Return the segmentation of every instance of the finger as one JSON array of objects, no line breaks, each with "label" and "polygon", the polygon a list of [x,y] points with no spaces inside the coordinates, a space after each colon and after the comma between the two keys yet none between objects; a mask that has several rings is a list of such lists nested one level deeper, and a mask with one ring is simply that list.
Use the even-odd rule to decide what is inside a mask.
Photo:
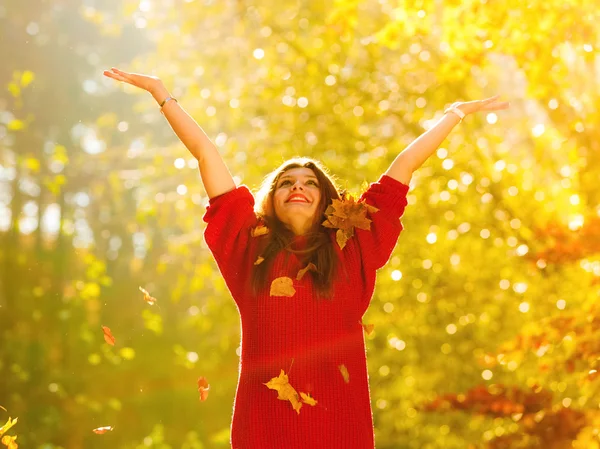
[{"label": "finger", "polygon": [[117,74],[113,73],[109,71],[104,71],[103,74],[108,77],[119,81],[125,81],[127,80],[123,77]]},{"label": "finger", "polygon": [[487,111],[491,111],[508,109],[511,103],[507,102],[498,102],[500,103],[495,103],[489,104],[483,107],[482,109]]},{"label": "finger", "polygon": [[494,96],[481,100],[484,104],[487,104],[495,101],[501,96],[499,95],[494,95]]},{"label": "finger", "polygon": [[112,66],[111,70],[118,75],[125,79],[130,80],[131,80],[133,74],[131,73],[122,71],[113,67]]}]

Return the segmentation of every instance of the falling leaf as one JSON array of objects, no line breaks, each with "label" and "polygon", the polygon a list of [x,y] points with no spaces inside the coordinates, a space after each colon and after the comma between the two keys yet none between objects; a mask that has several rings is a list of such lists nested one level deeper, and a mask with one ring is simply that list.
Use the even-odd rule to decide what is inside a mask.
[{"label": "falling leaf", "polygon": [[156,301],[156,298],[152,297],[145,289],[140,286],[139,289],[144,295],[144,298],[143,298],[149,305],[153,305]]},{"label": "falling leaf", "polygon": [[4,435],[7,431],[17,423],[18,419],[19,418],[16,418],[13,420],[9,417],[7,422],[1,427],[0,428],[0,436]]},{"label": "falling leaf", "polygon": [[294,296],[295,292],[296,292],[293,286],[293,280],[288,277],[280,277],[275,279],[274,279],[271,285],[270,292],[270,296],[281,296],[290,297]]},{"label": "falling leaf", "polygon": [[268,383],[262,383],[270,389],[276,390],[278,393],[277,399],[284,400],[289,400],[294,410],[299,414],[302,404],[300,401],[299,396],[295,389],[289,384],[289,380],[283,369],[281,369],[280,376],[272,378]]},{"label": "falling leaf", "polygon": [[104,426],[106,427],[101,427],[93,429],[93,432],[97,434],[104,434],[115,429],[111,426]]},{"label": "falling leaf", "polygon": [[17,436],[12,436],[6,435],[2,437],[1,443],[6,446],[7,446],[7,449],[18,449],[18,445],[15,441],[17,438]]},{"label": "falling leaf", "polygon": [[262,256],[258,256],[257,260],[254,263],[254,265],[258,265],[262,263],[265,260]]},{"label": "falling leaf", "polygon": [[205,377],[199,377],[199,378],[197,382],[198,386],[198,391],[200,395],[199,398],[200,401],[205,401],[207,398],[210,387]]},{"label": "falling leaf", "polygon": [[350,379],[349,378],[349,373],[346,367],[343,364],[338,367],[344,379],[345,383],[349,383]]},{"label": "falling leaf", "polygon": [[367,335],[371,335],[374,329],[374,324],[366,324],[361,321],[359,321],[364,330]]},{"label": "falling leaf", "polygon": [[301,280],[304,275],[309,271],[313,271],[317,272],[318,271],[316,267],[313,263],[309,263],[306,267],[300,270],[299,271],[296,278],[297,280]]},{"label": "falling leaf", "polygon": [[113,346],[115,345],[115,339],[111,332],[110,328],[109,328],[106,326],[102,326],[102,327],[104,334],[104,338],[107,343]]},{"label": "falling leaf", "polygon": [[269,229],[263,225],[259,225],[251,230],[251,235],[252,237],[256,237],[268,234],[269,233]]},{"label": "falling leaf", "polygon": [[301,392],[299,393],[302,401],[303,402],[309,405],[314,406],[317,404],[317,401],[309,395],[311,394],[309,393],[305,393]]},{"label": "falling leaf", "polygon": [[371,220],[367,218],[367,213],[376,213],[378,209],[361,201],[358,201],[351,196],[341,200],[334,199],[325,212],[327,218],[322,224],[324,227],[338,229],[336,233],[336,241],[342,250],[347,242],[354,234],[354,229],[357,228],[365,230],[370,230],[370,226]]}]

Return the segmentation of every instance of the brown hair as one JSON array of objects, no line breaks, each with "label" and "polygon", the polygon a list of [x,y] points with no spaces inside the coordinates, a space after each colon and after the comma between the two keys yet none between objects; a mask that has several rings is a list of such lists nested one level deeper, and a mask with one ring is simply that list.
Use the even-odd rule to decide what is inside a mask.
[{"label": "brown hair", "polygon": [[[340,194],[334,179],[320,162],[309,158],[294,158],[285,162],[265,177],[257,194],[255,212],[264,221],[270,232],[262,237],[264,241],[261,254],[265,261],[255,266],[252,276],[252,286],[255,293],[267,283],[267,275],[275,257],[281,250],[300,255],[302,266],[312,263],[317,267],[317,272],[309,271],[306,276],[311,275],[320,297],[326,297],[330,296],[337,264],[337,257],[329,234],[331,230],[320,225],[326,220],[325,211],[334,199],[340,199]],[[276,216],[273,204],[273,197],[278,182],[283,173],[294,168],[309,168],[314,172],[317,178],[321,194],[321,198],[315,214],[311,231],[305,235],[307,241],[306,247],[301,250],[294,250],[291,245],[295,235]]]}]

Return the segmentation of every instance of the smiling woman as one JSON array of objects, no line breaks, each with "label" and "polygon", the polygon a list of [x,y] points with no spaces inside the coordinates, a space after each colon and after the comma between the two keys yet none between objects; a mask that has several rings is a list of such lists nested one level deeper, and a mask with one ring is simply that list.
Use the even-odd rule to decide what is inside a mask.
[{"label": "smiling woman", "polygon": [[210,199],[204,219],[207,224],[205,238],[240,313],[242,327],[241,360],[231,428],[232,449],[374,449],[374,435],[362,320],[373,295],[377,270],[387,263],[403,228],[400,220],[406,207],[411,175],[436,149],[452,129],[470,112],[505,108],[495,98],[452,105],[440,121],[416,140],[396,158],[386,173],[368,187],[357,201],[341,195],[333,180],[319,162],[304,158],[290,159],[266,177],[256,199],[246,186],[236,186],[217,149],[200,127],[182,108],[157,78],[113,69],[104,72],[106,76],[145,89],[153,95],[176,134],[198,160],[202,180]]},{"label": "smiling woman", "polygon": [[265,178],[257,194],[255,212],[271,232],[263,239],[262,256],[265,262],[257,265],[253,271],[253,286],[254,292],[267,281],[267,277],[273,257],[283,250],[296,254],[307,264],[312,263],[321,268],[313,276],[318,290],[326,296],[331,288],[336,260],[333,248],[326,229],[322,227],[327,206],[335,199],[341,198],[334,180],[319,162],[308,158],[296,158],[285,162]]}]

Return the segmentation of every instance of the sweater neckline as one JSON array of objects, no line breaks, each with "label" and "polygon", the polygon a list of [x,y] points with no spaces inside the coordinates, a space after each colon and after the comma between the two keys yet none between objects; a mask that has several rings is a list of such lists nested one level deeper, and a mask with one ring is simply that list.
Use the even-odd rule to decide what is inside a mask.
[{"label": "sweater neckline", "polygon": [[297,235],[292,238],[291,245],[290,245],[292,249],[296,251],[305,249],[307,246],[308,240],[306,236],[304,235]]}]

